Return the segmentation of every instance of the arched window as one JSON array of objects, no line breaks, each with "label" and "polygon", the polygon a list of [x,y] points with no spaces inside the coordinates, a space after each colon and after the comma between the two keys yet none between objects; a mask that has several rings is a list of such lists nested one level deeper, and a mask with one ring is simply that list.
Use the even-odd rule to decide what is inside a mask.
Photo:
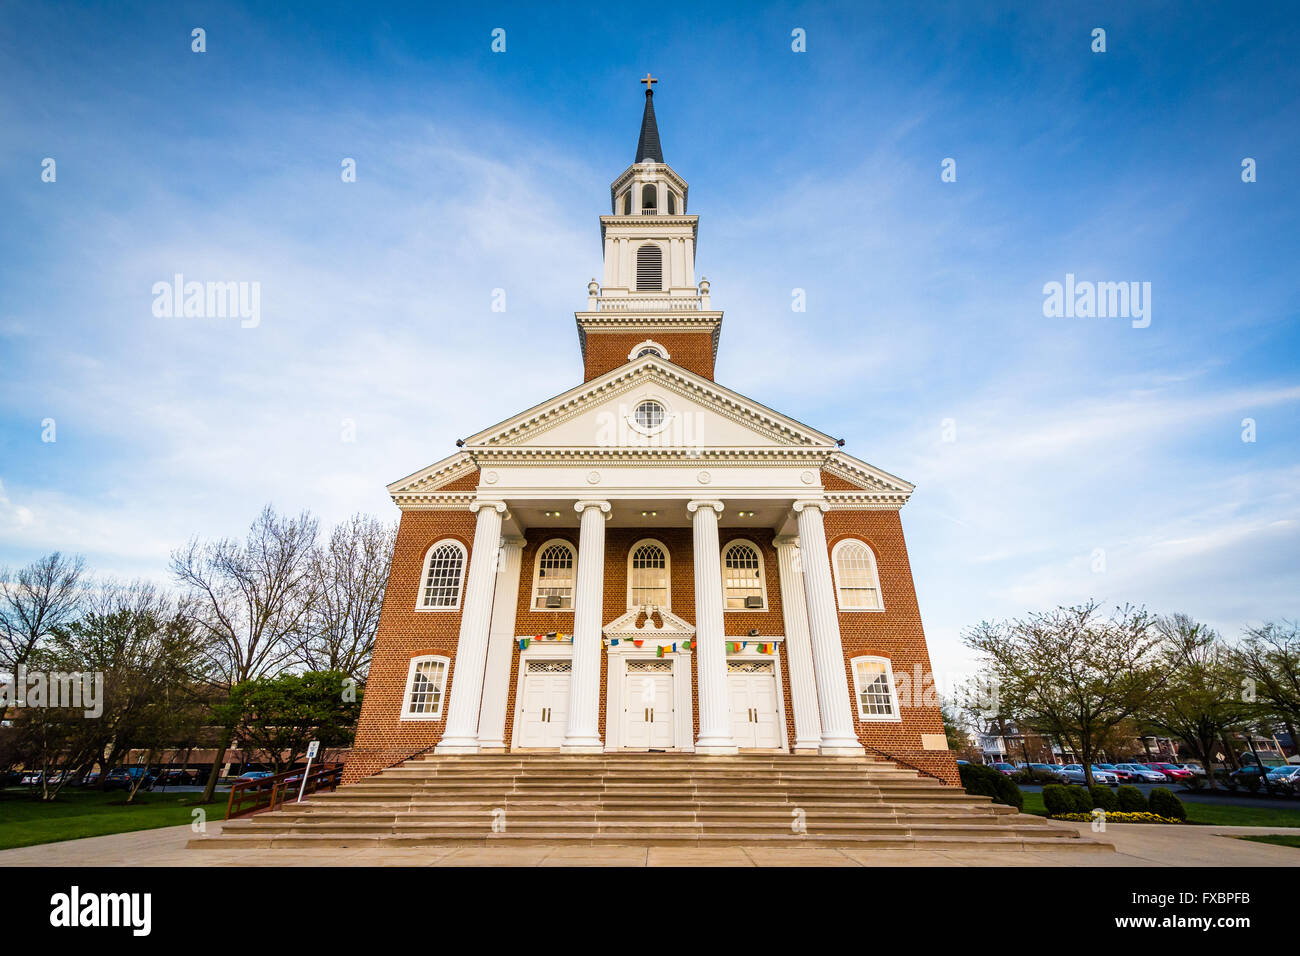
[{"label": "arched window", "polygon": [[662,608],[670,608],[669,577],[669,559],[667,550],[659,541],[647,540],[636,543],[629,552],[629,567],[628,571],[629,591],[628,602],[629,608],[650,605]]},{"label": "arched window", "polygon": [[765,585],[761,553],[758,547],[750,541],[732,541],[724,549],[722,559],[724,602],[726,610],[766,610]]},{"label": "arched window", "polygon": [[623,215],[628,215],[630,212],[630,191],[622,193],[618,201],[618,214]]},{"label": "arched window", "polygon": [[857,657],[851,661],[859,719],[865,721],[901,720],[890,660],[882,657]]},{"label": "arched window", "polygon": [[667,211],[670,216],[676,214],[676,196],[670,189],[667,193]]},{"label": "arched window", "polygon": [[665,348],[657,341],[650,339],[646,339],[634,346],[628,354],[629,361],[649,355],[656,356],[670,361],[671,357]]},{"label": "arched window", "polygon": [[439,720],[443,715],[443,705],[449,661],[448,657],[437,655],[425,655],[411,659],[403,702],[401,720]]},{"label": "arched window", "polygon": [[656,213],[657,199],[657,186],[653,184],[646,184],[642,190],[642,214],[652,214]]},{"label": "arched window", "polygon": [[639,358],[648,356],[663,357],[661,353],[654,347],[645,347],[635,354],[637,358]]},{"label": "arched window", "polygon": [[534,596],[534,608],[538,610],[572,610],[573,603],[576,557],[572,545],[562,539],[544,543],[538,550],[535,569]]},{"label": "arched window", "polygon": [[434,544],[427,552],[423,567],[423,577],[416,609],[429,610],[453,610],[459,608],[465,566],[466,549],[460,542],[450,539],[445,539]]},{"label": "arched window", "polygon": [[846,611],[881,611],[883,607],[877,566],[874,553],[863,541],[847,538],[836,545],[832,555],[839,609]]},{"label": "arched window", "polygon": [[662,291],[662,253],[659,247],[652,243],[647,243],[637,247],[636,288],[639,291]]}]

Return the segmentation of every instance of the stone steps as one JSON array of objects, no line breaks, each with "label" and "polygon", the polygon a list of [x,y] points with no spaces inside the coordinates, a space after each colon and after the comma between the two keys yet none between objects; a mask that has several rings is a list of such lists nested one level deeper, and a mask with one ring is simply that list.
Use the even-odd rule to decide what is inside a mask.
[{"label": "stone steps", "polygon": [[194,848],[276,847],[561,845],[762,846],[985,847],[1095,849],[1110,846],[1079,838],[1078,832],[1019,814],[910,770],[872,759],[773,756],[613,755],[443,756],[427,754],[330,793],[316,794],[305,803],[224,823],[220,834],[189,841]]}]

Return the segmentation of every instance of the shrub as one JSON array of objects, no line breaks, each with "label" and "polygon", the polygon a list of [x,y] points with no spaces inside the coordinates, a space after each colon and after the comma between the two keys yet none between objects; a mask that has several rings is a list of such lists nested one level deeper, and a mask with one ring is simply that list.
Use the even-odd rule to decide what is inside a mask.
[{"label": "shrub", "polygon": [[1150,810],[1153,814],[1182,821],[1186,819],[1186,810],[1181,801],[1167,788],[1158,787],[1152,790],[1149,799]]},{"label": "shrub", "polygon": [[1131,785],[1124,785],[1119,787],[1116,794],[1118,810],[1122,812],[1145,812],[1149,809],[1147,799],[1140,789]]},{"label": "shrub", "polygon": [[1013,807],[1019,810],[1023,804],[1023,797],[1018,786],[1009,778],[1000,772],[988,767],[972,764],[963,764],[958,767],[963,788],[968,794],[990,796],[993,802]]},{"label": "shrub", "polygon": [[1116,794],[1107,786],[1099,785],[1091,787],[1090,792],[1093,808],[1099,808],[1108,812],[1118,810],[1118,804]]},{"label": "shrub", "polygon": [[1072,810],[1077,813],[1081,813],[1088,814],[1093,808],[1093,799],[1091,793],[1086,787],[1080,786],[1068,786],[1067,791],[1073,804]]},{"label": "shrub", "polygon": [[1183,781],[1184,785],[1191,791],[1199,791],[1207,786],[1207,778],[1194,776]]},{"label": "shrub", "polygon": [[1257,793],[1261,787],[1260,776],[1255,774],[1251,774],[1243,777],[1244,785],[1249,792],[1253,793]]},{"label": "shrub", "polygon": [[1053,817],[1072,812],[1074,808],[1074,804],[1066,786],[1058,784],[1052,784],[1043,787],[1042,794],[1044,805],[1049,815]]}]

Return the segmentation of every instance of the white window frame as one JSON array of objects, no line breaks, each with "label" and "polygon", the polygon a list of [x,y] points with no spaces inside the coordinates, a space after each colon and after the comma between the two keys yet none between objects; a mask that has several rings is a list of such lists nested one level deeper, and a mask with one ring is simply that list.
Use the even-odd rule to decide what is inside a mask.
[{"label": "white window frame", "polygon": [[637,359],[640,352],[646,349],[653,349],[658,352],[660,357],[667,361],[671,360],[671,357],[667,350],[659,343],[651,339],[647,339],[638,344],[631,349],[628,355],[629,361]]},{"label": "white window frame", "polygon": [[[408,666],[408,675],[403,695],[400,720],[407,721],[439,721],[445,717],[448,694],[448,680],[451,663],[447,656],[439,654],[427,654],[412,658]],[[442,664],[441,685],[438,701],[437,711],[433,713],[415,713],[410,710],[412,693],[418,665],[430,662],[438,662]]]},{"label": "white window frame", "polygon": [[633,557],[638,549],[644,546],[652,545],[658,547],[664,555],[665,561],[665,603],[658,606],[665,610],[671,610],[672,579],[671,574],[671,552],[661,540],[652,538],[645,538],[635,542],[628,551],[627,562],[627,608],[630,610],[640,605],[635,605],[632,598],[633,586],[633,569],[632,565]]},{"label": "white window frame", "polygon": [[[672,404],[664,398],[662,394],[652,391],[642,393],[629,403],[625,420],[630,428],[637,433],[644,436],[653,436],[665,431],[673,424],[675,414]],[[649,427],[642,425],[637,419],[636,414],[638,407],[647,402],[653,402],[661,406],[665,412],[662,420],[657,426]]]},{"label": "white window frame", "polygon": [[[882,613],[885,609],[883,595],[880,580],[878,560],[874,549],[863,538],[849,537],[838,541],[832,550],[831,560],[837,608],[842,612],[855,613]],[[864,548],[869,558],[879,607],[859,607],[845,606],[841,589],[839,561],[841,551],[849,546],[859,546]]]},{"label": "white window frame", "polygon": [[[722,581],[724,613],[750,613],[765,612],[769,609],[766,585],[766,576],[765,559],[762,548],[752,540],[744,538],[734,538],[727,541],[720,550],[720,562]],[[733,608],[727,607],[727,553],[736,545],[745,545],[751,548],[757,556],[759,589],[763,605],[759,608]]]},{"label": "white window frame", "polygon": [[[537,549],[534,560],[534,570],[532,591],[530,605],[530,610],[534,612],[555,613],[573,613],[576,601],[577,567],[578,552],[576,546],[567,539],[559,538],[553,538],[542,543]],[[567,548],[572,556],[573,570],[571,601],[569,608],[556,609],[537,606],[537,601],[541,584],[540,565],[541,557],[546,550],[555,545],[561,545]]]},{"label": "white window frame", "polygon": [[[454,612],[460,610],[468,567],[469,554],[465,544],[454,538],[443,538],[433,543],[426,551],[420,569],[420,575],[417,585],[417,601],[415,610],[421,612]],[[461,567],[456,589],[455,602],[450,605],[425,605],[425,597],[430,561],[434,551],[447,545],[453,545],[461,551]]]},{"label": "white window frame", "polygon": [[[850,668],[853,676],[855,709],[860,722],[902,722],[896,686],[892,669],[892,661],[888,658],[876,655],[861,655],[850,660]],[[890,697],[891,715],[870,714],[865,711],[862,700],[862,690],[859,664],[869,662],[883,664]]]}]

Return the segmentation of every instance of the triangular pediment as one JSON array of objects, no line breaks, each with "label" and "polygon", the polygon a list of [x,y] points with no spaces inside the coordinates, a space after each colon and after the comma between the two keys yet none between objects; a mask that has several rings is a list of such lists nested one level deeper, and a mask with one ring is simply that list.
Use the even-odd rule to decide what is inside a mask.
[{"label": "triangular pediment", "polygon": [[[466,439],[466,447],[578,449],[606,447],[715,448],[802,448],[810,451],[835,449],[836,439],[657,356],[647,356],[630,362]],[[636,408],[644,401],[659,402],[667,412],[663,425],[653,429],[642,428],[636,420]]]},{"label": "triangular pediment", "polygon": [[[688,639],[694,636],[696,628],[693,624],[665,609],[656,609],[663,623],[663,627],[656,627],[650,617],[651,608],[634,608],[605,625],[603,630],[604,636],[611,639],[628,640],[646,640],[653,643],[665,641],[674,642]],[[644,611],[647,615],[642,627],[638,628],[635,623]]]}]

